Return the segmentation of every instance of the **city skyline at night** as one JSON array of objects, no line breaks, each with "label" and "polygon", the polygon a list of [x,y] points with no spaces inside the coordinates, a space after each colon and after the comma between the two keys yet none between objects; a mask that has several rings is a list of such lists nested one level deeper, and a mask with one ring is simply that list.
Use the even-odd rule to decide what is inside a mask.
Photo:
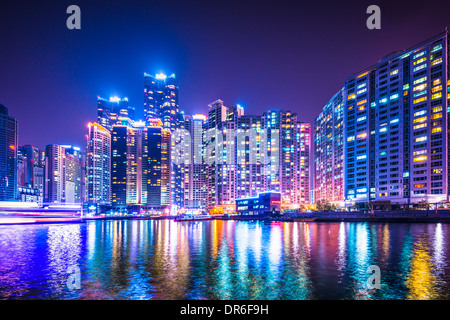
[{"label": "city skyline at night", "polygon": [[[421,39],[427,39],[444,29],[448,24],[444,13],[449,5],[445,0],[435,4],[441,10],[433,10],[433,18],[425,26],[412,23],[415,17],[420,17],[422,11],[419,7],[381,1],[382,15],[382,29],[369,31],[366,27],[366,8],[370,3],[331,2],[323,4],[259,3],[257,7],[250,1],[230,2],[161,2],[150,4],[132,1],[125,5],[119,1],[108,2],[106,8],[101,2],[91,3],[79,1],[83,20],[81,30],[68,30],[65,26],[67,5],[63,2],[55,4],[44,3],[27,5],[20,9],[11,3],[1,10],[2,19],[12,32],[2,33],[0,40],[5,48],[2,70],[0,91],[1,101],[20,122],[20,145],[35,144],[43,149],[47,143],[82,145],[85,139],[77,133],[77,128],[91,121],[96,112],[92,105],[98,96],[105,97],[115,96],[128,97],[139,118],[144,119],[142,88],[142,74],[176,73],[180,89],[178,106],[188,114],[207,113],[208,103],[218,98],[245,106],[248,114],[256,114],[259,109],[289,109],[301,115],[304,121],[312,123],[326,102],[342,85],[342,79],[364,68],[389,52],[408,48]],[[364,50],[364,55],[356,54],[356,50]],[[238,13],[241,19],[230,19]],[[215,23],[215,16],[219,17],[220,23]],[[25,89],[28,94],[18,94]],[[37,26],[30,30],[29,24]],[[62,133],[55,137],[54,131]]]}]

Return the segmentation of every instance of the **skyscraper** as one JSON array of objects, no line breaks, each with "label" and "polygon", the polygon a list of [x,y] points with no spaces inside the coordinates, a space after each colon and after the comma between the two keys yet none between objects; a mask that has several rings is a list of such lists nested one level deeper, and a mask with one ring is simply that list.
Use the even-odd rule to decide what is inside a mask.
[{"label": "skyscraper", "polygon": [[106,128],[96,123],[89,123],[88,126],[87,145],[86,152],[86,176],[87,174],[86,197],[89,204],[109,205],[111,200],[111,134]]},{"label": "skyscraper", "polygon": [[147,207],[157,209],[164,209],[171,205],[171,133],[169,129],[163,129],[161,120],[157,119],[149,120],[143,134],[143,159],[142,159],[144,171],[143,172],[147,193]]},{"label": "skyscraper", "polygon": [[161,119],[164,128],[172,131],[179,127],[183,120],[183,115],[179,112],[178,97],[178,88],[176,85],[176,79],[174,74],[167,76],[161,73],[154,76],[146,73],[144,73],[144,111],[145,121],[149,124],[150,119]]},{"label": "skyscraper", "polygon": [[[316,120],[315,137],[315,200],[325,194],[329,188],[334,188],[330,194],[340,195],[330,181],[334,181],[334,186],[340,186],[342,177],[340,151],[343,142],[344,170],[344,199],[363,207],[367,201],[377,205],[389,205],[416,204],[424,200],[433,203],[448,200],[449,190],[449,149],[448,91],[450,87],[448,65],[448,35],[446,31],[408,49],[390,54],[377,63],[346,79],[343,89],[330,102]],[[341,111],[343,105],[343,138],[339,119]],[[325,156],[333,150],[334,163]],[[342,103],[338,102],[342,91]],[[333,124],[335,129],[329,130]]]},{"label": "skyscraper", "polygon": [[0,201],[8,201],[17,199],[17,166],[18,144],[18,123],[16,119],[8,115],[8,109],[4,106],[0,104]]},{"label": "skyscraper", "polygon": [[205,147],[204,155],[206,170],[207,202],[207,208],[217,208],[224,212],[234,210],[235,199],[254,197],[262,192],[271,191],[280,191],[282,198],[283,209],[298,207],[299,204],[310,204],[309,161],[310,137],[310,124],[298,121],[297,114],[287,111],[275,110],[264,112],[262,116],[244,115],[244,109],[238,105],[231,107],[224,106],[222,100],[217,100],[209,105],[209,109],[204,141]]},{"label": "skyscraper", "polygon": [[111,97],[108,99],[98,97],[98,118],[97,122],[105,128],[111,131],[112,125],[120,123],[120,118],[128,118],[134,121],[135,112],[134,108],[129,105],[128,98]]},{"label": "skyscraper", "polygon": [[45,153],[45,171],[44,194],[44,202],[49,203],[81,203],[82,197],[81,191],[82,181],[82,161],[80,148],[64,145],[51,144],[46,146]]},{"label": "skyscraper", "polygon": [[111,133],[112,137],[111,174],[112,183],[111,188],[111,202],[114,207],[126,207],[130,205],[145,205],[147,200],[146,185],[145,183],[143,162],[142,161],[144,156],[143,151],[146,152],[147,148],[144,148],[146,136],[143,132],[145,128],[123,125],[113,125]]},{"label": "skyscraper", "polygon": [[344,197],[344,120],[343,89],[341,89],[330,99],[314,122],[314,135],[313,139],[314,153],[313,182],[314,194],[314,203],[320,200],[343,206]]}]

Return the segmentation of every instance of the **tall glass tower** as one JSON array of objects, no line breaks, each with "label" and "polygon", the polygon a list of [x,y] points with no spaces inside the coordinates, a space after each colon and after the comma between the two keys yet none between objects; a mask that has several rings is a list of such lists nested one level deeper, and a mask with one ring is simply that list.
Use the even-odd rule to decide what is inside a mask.
[{"label": "tall glass tower", "polygon": [[167,76],[161,73],[160,74],[152,75],[144,73],[144,115],[147,125],[151,119],[159,119],[162,121],[164,129],[168,129],[172,131],[180,127],[184,119],[182,115],[179,111],[178,98],[178,88],[176,85],[176,79],[174,74]]}]

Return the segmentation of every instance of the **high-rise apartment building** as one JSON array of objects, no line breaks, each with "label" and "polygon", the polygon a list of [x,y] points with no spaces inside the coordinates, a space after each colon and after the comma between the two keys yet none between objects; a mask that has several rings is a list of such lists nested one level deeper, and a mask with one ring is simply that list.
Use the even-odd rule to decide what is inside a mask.
[{"label": "high-rise apartment building", "polygon": [[23,146],[19,146],[19,152],[22,157],[23,164],[22,165],[24,170],[23,174],[22,181],[19,181],[18,185],[23,186],[27,185],[32,188],[38,191],[39,196],[43,197],[44,183],[44,176],[45,158],[41,156],[43,152],[37,147],[32,145],[27,145]]},{"label": "high-rise apartment building", "polygon": [[86,152],[86,199],[89,204],[109,205],[111,200],[111,134],[106,128],[96,123],[89,123],[88,126],[87,145]]},{"label": "high-rise apartment building", "polygon": [[231,107],[225,107],[220,99],[209,105],[208,119],[206,123],[205,156],[207,196],[207,208],[221,207],[225,211],[234,210],[235,200],[257,196],[260,192],[271,191],[277,191],[281,193],[282,204],[284,208],[294,208],[301,204],[310,204],[309,160],[310,152],[310,125],[299,121],[296,114],[289,111],[274,110],[265,112],[262,116],[244,115],[243,109],[238,105]]},{"label": "high-rise apartment building", "polygon": [[44,203],[81,203],[82,197],[81,191],[82,179],[82,162],[80,149],[76,147],[61,145],[51,144],[46,146],[45,151],[45,170],[44,193]]},{"label": "high-rise apartment building", "polygon": [[[383,58],[376,64],[350,77],[345,81],[344,88],[331,99],[315,122],[315,154],[314,195],[315,201],[327,197],[341,200],[340,187],[344,187],[343,199],[349,203],[361,204],[367,202],[396,205],[418,203],[425,200],[432,204],[448,200],[449,190],[449,124],[448,93],[450,88],[448,58],[448,35],[446,31],[406,50],[393,53]],[[340,154],[343,147],[344,165],[344,172],[340,171],[342,160]],[[343,130],[340,124],[341,108],[343,107]]]},{"label": "high-rise apartment building", "polygon": [[8,109],[4,106],[0,104],[0,201],[8,201],[17,199],[17,169],[18,147],[18,121],[13,117],[8,115]]},{"label": "high-rise apartment building", "polygon": [[314,202],[321,201],[326,201],[338,205],[343,205],[344,197],[344,121],[343,88],[330,99],[314,122],[314,131],[313,144],[314,148],[313,189]]}]

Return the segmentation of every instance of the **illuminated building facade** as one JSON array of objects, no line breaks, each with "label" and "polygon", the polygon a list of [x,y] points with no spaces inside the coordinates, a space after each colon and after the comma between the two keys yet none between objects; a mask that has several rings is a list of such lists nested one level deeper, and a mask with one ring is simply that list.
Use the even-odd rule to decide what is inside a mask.
[{"label": "illuminated building facade", "polygon": [[161,120],[163,124],[163,128],[168,129],[172,131],[179,127],[183,121],[183,115],[179,112],[178,99],[178,88],[176,85],[176,78],[174,74],[167,76],[161,73],[160,74],[152,75],[144,73],[144,111],[145,121],[149,121],[156,118]]},{"label": "illuminated building facade", "polygon": [[80,149],[76,147],[52,144],[46,146],[45,151],[45,172],[44,195],[44,203],[80,203],[82,198],[81,192],[82,176],[82,169],[81,171],[82,163]]},{"label": "illuminated building facade", "polygon": [[344,86],[345,178],[345,199],[356,202],[377,201],[389,201],[393,204],[414,203],[424,200],[434,203],[448,199],[448,175],[449,171],[448,128],[448,40],[447,31],[407,50],[388,55],[377,64],[347,79]]},{"label": "illuminated building facade", "polygon": [[8,109],[4,106],[0,104],[0,201],[17,200],[17,168],[18,146],[18,123],[16,119],[8,115]]},{"label": "illuminated building facade", "polygon": [[45,155],[38,147],[31,145],[26,145],[24,146],[19,146],[19,154],[21,155],[23,163],[22,165],[23,169],[23,176],[17,185],[24,186],[26,185],[35,190],[37,190],[38,195],[43,198],[44,182]]},{"label": "illuminated building facade", "polygon": [[89,123],[88,126],[87,145],[86,154],[86,174],[87,178],[86,185],[86,199],[89,204],[110,205],[111,199],[111,134],[106,128],[96,123]]},{"label": "illuminated building facade", "polygon": [[313,148],[314,146],[313,190],[314,202],[321,201],[327,201],[339,205],[343,205],[344,197],[344,120],[343,89],[342,89],[332,97],[315,120],[314,127]]},{"label": "illuminated building facade", "polygon": [[135,113],[135,109],[129,105],[128,98],[111,97],[108,99],[98,97],[98,116],[97,123],[107,129],[111,131],[113,125],[120,123],[120,118],[128,118],[134,120]]},{"label": "illuminated building facade", "polygon": [[281,193],[277,192],[270,191],[266,192],[261,192],[255,197],[236,199],[236,211],[238,215],[275,215],[281,213]]},{"label": "illuminated building facade", "polygon": [[224,106],[222,100],[217,100],[210,104],[206,128],[205,153],[207,196],[207,208],[222,207],[223,211],[234,210],[235,199],[254,197],[259,193],[269,191],[277,191],[281,193],[281,204],[285,209],[297,207],[302,204],[310,204],[310,171],[309,166],[311,129],[309,124],[298,121],[297,114],[287,111],[274,110],[265,112],[262,116],[245,115],[242,107],[238,105],[231,107]]},{"label": "illuminated building facade", "polygon": [[113,125],[111,133],[111,147],[112,151],[111,158],[111,204],[116,207],[125,207],[129,205],[145,205],[147,201],[146,185],[144,182],[144,178],[143,174],[144,170],[142,160],[146,134],[144,134],[144,127],[135,127],[124,125]]},{"label": "illuminated building facade", "polygon": [[171,133],[169,129],[163,128],[161,120],[157,119],[149,119],[145,128],[143,141],[146,141],[143,145],[143,173],[147,190],[147,207],[158,209],[163,209],[171,205]]}]

